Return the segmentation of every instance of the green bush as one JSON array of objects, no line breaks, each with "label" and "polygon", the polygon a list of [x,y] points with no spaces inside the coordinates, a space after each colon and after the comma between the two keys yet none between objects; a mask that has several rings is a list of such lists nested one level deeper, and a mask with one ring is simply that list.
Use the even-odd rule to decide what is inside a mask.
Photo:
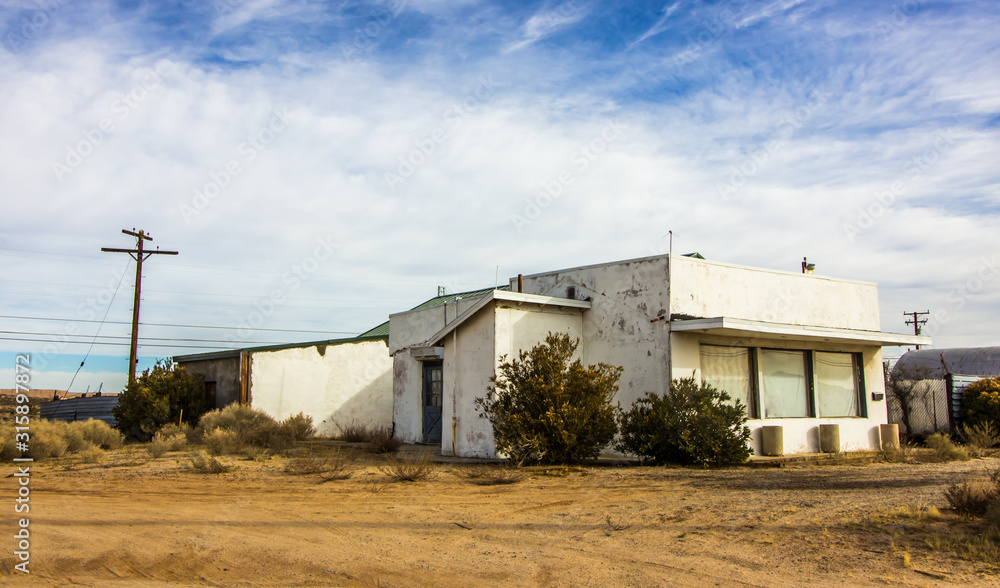
[{"label": "green bush", "polygon": [[1000,429],[1000,377],[982,379],[972,383],[963,392],[962,414],[965,426],[973,426],[984,422],[989,423],[994,427]]},{"label": "green bush", "polygon": [[738,401],[733,405],[728,394],[707,384],[699,384],[692,378],[672,380],[670,389],[664,396],[650,393],[635,402],[630,409],[619,413],[620,441],[615,445],[618,450],[656,464],[668,463],[700,466],[719,465],[746,461],[752,452],[749,447],[750,431],[746,424],[745,407]]},{"label": "green bush", "polygon": [[516,463],[563,463],[596,457],[613,439],[616,433],[615,410],[610,402],[618,389],[617,382],[623,368],[602,363],[584,367],[579,360],[570,362],[578,343],[565,334],[549,333],[544,341],[527,352],[521,351],[518,359],[506,362],[506,356],[502,357],[498,375],[491,378],[493,394],[477,401],[481,416],[488,419],[492,426],[497,450]]},{"label": "green bush", "polygon": [[127,436],[142,441],[148,441],[158,429],[168,423],[176,423],[180,420],[189,424],[195,424],[208,408],[202,377],[186,370],[170,361],[159,360],[154,367],[146,370],[119,395],[118,402],[113,411],[118,429]]}]

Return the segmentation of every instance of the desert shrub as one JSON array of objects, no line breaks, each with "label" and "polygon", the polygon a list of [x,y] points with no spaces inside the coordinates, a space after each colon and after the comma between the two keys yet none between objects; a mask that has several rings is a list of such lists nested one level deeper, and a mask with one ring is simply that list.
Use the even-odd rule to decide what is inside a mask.
[{"label": "desert shrub", "polygon": [[187,423],[182,423],[179,425],[175,423],[169,423],[160,428],[159,432],[166,438],[173,438],[179,435],[183,435],[187,443],[195,443],[197,439],[194,427]]},{"label": "desert shrub", "polygon": [[371,439],[373,432],[368,425],[362,424],[355,420],[352,420],[346,423],[335,423],[339,432],[336,439],[346,442],[366,442]]},{"label": "desert shrub", "polygon": [[106,456],[105,451],[95,446],[90,446],[90,447],[81,451],[77,454],[81,461],[82,462],[88,464],[97,464],[104,460]]},{"label": "desert shrub", "polygon": [[985,520],[993,526],[996,530],[1000,530],[1000,496],[997,499],[993,500],[987,508],[984,516]]},{"label": "desert shrub", "polygon": [[243,448],[242,453],[245,458],[250,461],[261,462],[267,461],[272,456],[272,452],[268,449],[253,445],[250,445]]},{"label": "desert shrub", "polygon": [[72,427],[78,428],[81,432],[84,438],[88,443],[106,450],[110,450],[119,449],[123,443],[123,437],[121,433],[103,421],[93,419],[89,419],[85,421],[79,421],[72,423]]},{"label": "desert shrub", "polygon": [[[205,414],[200,421],[196,429],[196,435],[209,445],[213,453],[238,453],[244,448],[251,445],[269,449],[275,452],[282,452],[293,446],[295,439],[290,429],[284,428],[271,417],[262,411],[246,406],[234,404]],[[213,436],[213,431],[222,431],[229,434],[220,436]]]},{"label": "desert shrub", "polygon": [[157,432],[146,448],[150,456],[157,459],[161,457],[169,451],[169,443]]},{"label": "desert shrub", "polygon": [[314,436],[316,432],[312,417],[301,412],[295,415],[290,416],[280,423],[281,432],[286,435],[296,442],[300,442],[308,439]]},{"label": "desert shrub", "polygon": [[190,424],[195,424],[208,408],[202,377],[186,370],[170,361],[161,360],[127,385],[124,391],[119,395],[118,402],[113,411],[119,430],[127,436],[142,441],[150,440],[155,432],[167,423],[177,422],[181,419]]},{"label": "desert shrub", "polygon": [[995,427],[1000,428],[1000,377],[981,379],[968,385],[963,393],[962,410],[963,421],[967,426],[979,424],[985,422],[990,423]]},{"label": "desert shrub", "polygon": [[381,428],[370,431],[368,441],[370,442],[372,452],[382,454],[394,454],[399,450],[403,443],[398,439],[393,436],[391,429],[385,428]]},{"label": "desert shrub", "polygon": [[692,378],[673,379],[669,391],[663,396],[651,393],[636,401],[628,411],[619,412],[621,438],[616,447],[621,452],[637,456],[648,462],[705,466],[744,462],[752,454],[749,446],[750,432],[746,424],[746,408],[738,401],[730,405],[730,395],[707,384],[700,384]]},{"label": "desert shrub", "polygon": [[220,462],[216,457],[208,455],[205,451],[199,451],[191,456],[191,464],[193,469],[200,472],[220,474],[230,471],[232,467]]},{"label": "desert shrub", "polygon": [[[241,452],[246,446],[239,441],[237,433],[229,430],[221,429],[214,429],[204,435],[204,443],[210,453],[214,455],[232,454]],[[255,445],[250,445],[250,447],[260,447]]]},{"label": "desert shrub", "polygon": [[973,516],[982,516],[986,514],[988,507],[1000,497],[996,483],[977,480],[954,484],[945,490],[945,496],[949,504],[956,512]]},{"label": "desert shrub", "polygon": [[954,444],[949,435],[940,433],[935,433],[928,436],[925,441],[925,445],[933,450],[935,458],[942,461],[968,460],[969,456],[965,449]]},{"label": "desert shrub", "polygon": [[986,421],[973,424],[966,423],[958,427],[959,434],[967,446],[971,454],[980,457],[987,453],[990,448],[1000,445],[1000,430],[992,422]]},{"label": "desert shrub", "polygon": [[882,448],[879,453],[880,456],[884,461],[892,463],[909,463],[914,461],[913,452],[914,446],[907,440],[902,440],[898,447],[892,446],[887,446]]},{"label": "desert shrub", "polygon": [[597,457],[616,435],[615,411],[611,401],[618,389],[617,382],[623,368],[601,363],[584,367],[579,360],[570,362],[579,343],[565,334],[554,334],[550,332],[543,343],[536,345],[529,351],[520,351],[518,359],[508,361],[504,355],[496,376],[491,377],[492,393],[485,398],[476,400],[481,416],[488,419],[493,429],[497,451],[508,456],[514,463],[564,463]]},{"label": "desert shrub", "polygon": [[14,458],[21,456],[21,451],[17,450],[15,438],[15,429],[12,427],[0,427],[0,435],[4,436],[0,440],[0,461],[8,462]]},{"label": "desert shrub", "polygon": [[423,452],[415,461],[402,461],[395,458],[387,456],[385,465],[379,466],[379,470],[383,473],[387,475],[392,482],[413,482],[429,478],[434,472],[434,466],[430,459],[430,452]]},{"label": "desert shrub", "polygon": [[31,424],[27,455],[33,459],[38,460],[54,457],[62,457],[66,452],[69,445],[65,438],[66,423],[41,419],[34,419]]}]

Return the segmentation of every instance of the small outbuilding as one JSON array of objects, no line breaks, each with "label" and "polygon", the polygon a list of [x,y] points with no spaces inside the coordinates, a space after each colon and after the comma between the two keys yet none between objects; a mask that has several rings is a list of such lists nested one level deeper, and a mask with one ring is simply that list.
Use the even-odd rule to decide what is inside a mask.
[{"label": "small outbuilding", "polygon": [[[921,349],[907,352],[898,359],[891,371],[892,378],[900,382],[904,398],[889,393],[888,405],[890,422],[899,423],[902,430],[912,435],[925,435],[936,432],[953,432],[961,422],[962,398],[966,386],[975,381],[1000,375],[1000,346],[972,348]],[[904,403],[908,403],[907,409],[904,414]]]}]

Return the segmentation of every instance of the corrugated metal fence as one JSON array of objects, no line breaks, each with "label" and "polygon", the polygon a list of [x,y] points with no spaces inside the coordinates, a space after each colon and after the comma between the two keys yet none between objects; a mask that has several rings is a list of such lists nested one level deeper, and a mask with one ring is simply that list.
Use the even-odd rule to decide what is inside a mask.
[{"label": "corrugated metal fence", "polygon": [[118,399],[117,395],[103,395],[57,400],[40,404],[40,417],[50,420],[57,420],[69,422],[93,419],[103,421],[113,427],[117,424],[111,410],[116,406]]}]

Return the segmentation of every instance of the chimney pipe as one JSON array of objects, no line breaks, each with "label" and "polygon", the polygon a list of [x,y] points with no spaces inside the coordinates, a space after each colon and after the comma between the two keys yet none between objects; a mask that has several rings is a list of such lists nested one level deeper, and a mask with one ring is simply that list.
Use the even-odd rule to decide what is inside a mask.
[{"label": "chimney pipe", "polygon": [[517,277],[517,292],[522,294],[523,290],[523,274],[519,273]]}]

